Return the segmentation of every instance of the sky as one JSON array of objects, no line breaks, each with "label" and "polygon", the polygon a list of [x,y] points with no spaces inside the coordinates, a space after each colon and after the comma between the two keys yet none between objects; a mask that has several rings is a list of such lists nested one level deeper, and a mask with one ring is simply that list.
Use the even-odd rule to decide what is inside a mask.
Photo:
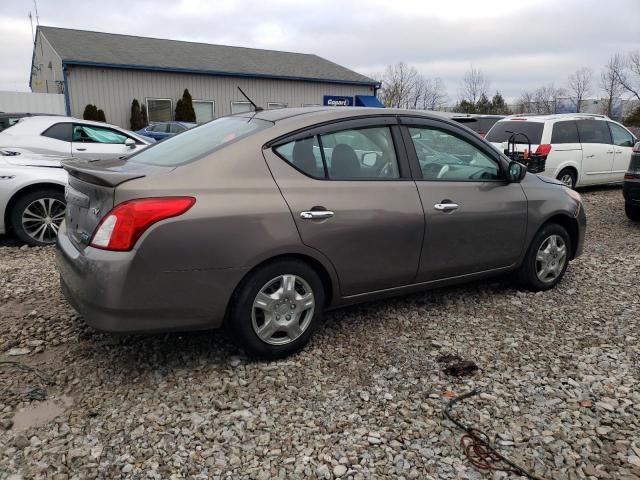
[{"label": "sky", "polygon": [[[401,61],[413,66],[426,77],[441,77],[447,87],[450,103],[457,101],[465,71],[471,67],[480,68],[491,83],[491,92],[498,90],[509,100],[515,100],[521,93],[552,82],[559,88],[566,84],[568,75],[584,65],[594,71],[593,97],[598,95],[597,80],[600,70],[612,54],[640,49],[640,0],[373,0],[359,1],[337,0],[261,0],[37,0],[40,24],[61,27],[258,48],[313,53],[366,75],[381,74],[387,65]],[[0,90],[27,91],[33,41],[28,13],[35,13],[33,0],[0,0],[0,57],[3,67],[0,71]]]}]

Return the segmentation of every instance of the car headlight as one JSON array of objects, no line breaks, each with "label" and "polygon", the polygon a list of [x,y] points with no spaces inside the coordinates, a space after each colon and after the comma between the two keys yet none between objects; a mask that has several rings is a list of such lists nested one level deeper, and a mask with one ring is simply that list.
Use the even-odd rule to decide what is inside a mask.
[{"label": "car headlight", "polygon": [[582,199],[580,194],[576,191],[570,188],[566,187],[565,188],[565,189],[570,197],[575,200],[579,203],[582,203]]}]

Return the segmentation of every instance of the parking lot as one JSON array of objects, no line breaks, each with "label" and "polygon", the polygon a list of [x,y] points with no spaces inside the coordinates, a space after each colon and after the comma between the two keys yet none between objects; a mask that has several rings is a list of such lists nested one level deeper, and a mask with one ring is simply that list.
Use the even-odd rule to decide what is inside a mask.
[{"label": "parking lot", "polygon": [[[13,478],[328,478],[487,478],[467,461],[460,446],[461,431],[442,416],[447,400],[478,387],[484,393],[455,406],[454,415],[496,440],[500,452],[541,478],[639,478],[640,470],[639,320],[640,316],[640,226],[626,219],[620,188],[599,188],[582,191],[589,222],[584,255],[573,262],[559,288],[535,294],[516,289],[506,278],[377,302],[330,313],[309,346],[301,354],[276,362],[250,362],[219,332],[116,337],[91,331],[60,296],[53,248],[22,249],[9,238],[0,240],[0,359],[18,363],[0,363],[0,479]],[[480,371],[458,379],[443,373],[442,355],[455,355],[478,364]]]}]

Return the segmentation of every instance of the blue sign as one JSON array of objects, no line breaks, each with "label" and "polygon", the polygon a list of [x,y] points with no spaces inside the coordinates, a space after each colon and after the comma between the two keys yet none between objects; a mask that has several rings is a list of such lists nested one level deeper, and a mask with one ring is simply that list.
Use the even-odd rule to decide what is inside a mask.
[{"label": "blue sign", "polygon": [[353,97],[347,96],[337,96],[325,95],[323,98],[323,106],[354,106]]}]

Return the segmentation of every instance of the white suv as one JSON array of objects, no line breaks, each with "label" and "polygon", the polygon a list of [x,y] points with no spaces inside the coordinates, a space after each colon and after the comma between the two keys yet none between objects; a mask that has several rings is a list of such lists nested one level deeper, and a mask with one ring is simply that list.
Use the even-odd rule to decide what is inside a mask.
[{"label": "white suv", "polygon": [[[531,140],[531,152],[546,155],[546,167],[543,175],[558,179],[570,187],[623,182],[624,175],[630,162],[632,148],[636,140],[633,134],[620,124],[602,115],[580,114],[556,114],[552,115],[527,115],[511,116],[497,122],[484,137],[501,151],[506,150],[509,137],[514,134],[523,133]],[[521,151],[528,148],[522,134],[515,137],[517,150]]]}]

